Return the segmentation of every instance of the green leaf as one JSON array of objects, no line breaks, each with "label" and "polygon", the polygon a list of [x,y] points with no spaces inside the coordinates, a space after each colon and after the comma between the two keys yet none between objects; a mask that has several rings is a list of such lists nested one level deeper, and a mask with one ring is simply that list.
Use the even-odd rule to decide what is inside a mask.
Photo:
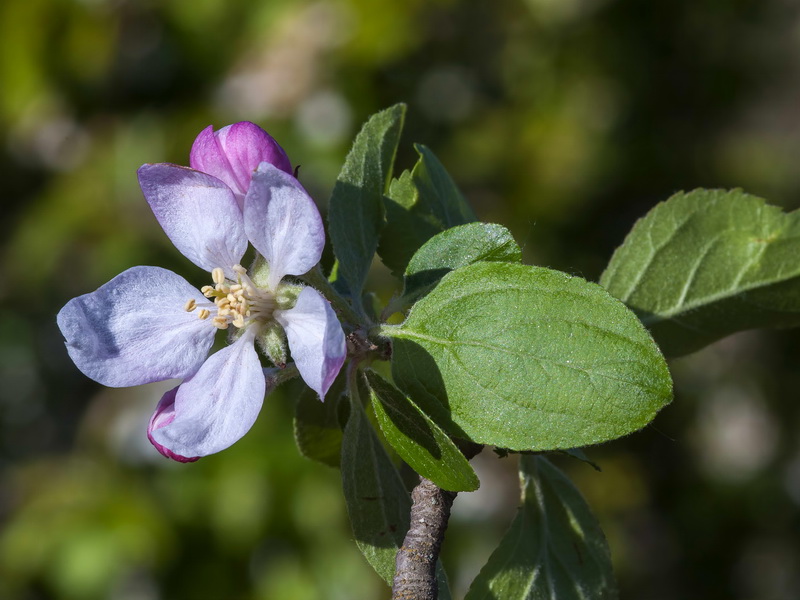
[{"label": "green leaf", "polygon": [[565,449],[593,444],[628,434],[646,425],[671,398],[671,381],[667,366],[654,341],[633,313],[599,286],[550,269],[507,263],[478,262],[448,273],[430,294],[416,303],[403,325],[381,327],[382,333],[393,339],[392,373],[396,384],[451,435],[514,450],[542,450]]},{"label": "green leaf", "polygon": [[[338,259],[335,259],[330,272],[327,278],[329,283],[333,286],[334,290],[343,295],[348,296],[349,292],[346,281],[343,278],[340,271],[340,263]],[[312,287],[314,287],[312,283]]]},{"label": "green leaf", "polygon": [[357,545],[375,571],[390,585],[394,574],[396,554],[409,527],[410,497],[398,473],[374,431],[354,390],[351,390],[350,416],[346,425],[342,442],[341,467],[346,506]]},{"label": "green leaf", "polygon": [[401,276],[414,253],[431,237],[449,228],[477,221],[475,215],[440,162],[430,150],[421,145],[414,145],[420,157],[412,172],[405,171],[399,178],[392,181],[385,201],[386,213],[386,226],[382,233],[378,251],[383,261],[396,275]]},{"label": "green leaf", "polygon": [[657,206],[636,224],[621,247],[617,249],[601,279],[601,284],[638,313],[667,356],[679,356],[690,353],[737,331],[761,327],[786,327],[800,324],[800,212],[785,213],[761,199],[736,190],[696,190],[677,194]]},{"label": "green leaf", "polygon": [[[390,458],[374,431],[364,410],[360,398],[363,387],[352,385],[350,397],[350,415],[346,424],[342,441],[341,468],[344,494],[348,514],[357,546],[375,571],[391,586],[395,570],[395,558],[408,530],[411,502],[409,494]],[[440,562],[436,564],[440,600],[447,600],[451,598],[446,574]]]},{"label": "green leaf", "polygon": [[449,580],[443,567],[441,561],[437,561],[436,569],[438,593],[438,600],[451,600],[452,596],[449,587]]},{"label": "green leaf", "polygon": [[385,206],[386,224],[381,234],[378,252],[383,263],[392,270],[396,276],[401,277],[413,253],[433,236],[442,231],[442,227],[431,213],[427,213],[417,206],[418,194],[410,171],[404,171],[400,177],[391,182],[388,194],[384,199]]},{"label": "green leaf", "polygon": [[405,304],[409,305],[432,289],[444,275],[453,270],[479,261],[520,263],[521,259],[521,250],[507,229],[498,224],[470,223],[446,230],[428,240],[412,257],[405,271],[403,298]]},{"label": "green leaf", "polygon": [[306,386],[298,395],[294,418],[294,433],[297,446],[303,456],[333,467],[339,467],[342,441],[342,427],[340,423],[347,420],[340,418],[340,413],[346,412],[347,404],[341,401],[344,390],[344,374],[333,383],[323,403],[316,393]]},{"label": "green leaf", "polygon": [[414,169],[412,176],[419,193],[420,200],[424,206],[428,208],[442,225],[447,228],[476,221],[477,218],[448,173],[436,156],[426,146],[419,144],[415,144],[415,148],[421,157]]},{"label": "green leaf", "polygon": [[372,116],[357,136],[335,185],[329,204],[329,232],[335,254],[339,262],[339,273],[347,283],[354,302],[359,303],[363,286],[377,247],[379,235],[384,223],[384,209],[383,198],[392,175],[393,164],[403,125],[406,108],[404,104],[398,104]]},{"label": "green leaf", "polygon": [[589,459],[583,450],[579,448],[573,448],[559,451],[590,466],[598,472],[602,472],[601,467],[595,462]]},{"label": "green leaf", "polygon": [[397,452],[417,473],[430,480],[443,489],[453,491],[473,491],[479,487],[479,481],[469,462],[449,437],[426,415],[401,392],[375,372],[367,371],[366,376],[372,395],[372,405],[382,431],[386,439]]},{"label": "green leaf", "polygon": [[585,501],[578,491],[564,474],[544,458],[523,456],[520,461],[520,474],[522,490],[522,505],[508,532],[474,581],[465,600],[610,600],[618,598],[608,547],[603,533]]}]

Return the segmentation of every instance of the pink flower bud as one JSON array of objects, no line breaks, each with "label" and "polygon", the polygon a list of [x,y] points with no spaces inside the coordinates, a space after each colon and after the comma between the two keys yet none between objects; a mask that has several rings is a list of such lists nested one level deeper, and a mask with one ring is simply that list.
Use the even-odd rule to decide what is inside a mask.
[{"label": "pink flower bud", "polygon": [[198,461],[200,457],[192,457],[190,458],[174,453],[154,440],[152,433],[157,430],[168,425],[175,419],[174,404],[176,395],[179,388],[178,387],[166,392],[159,402],[153,415],[150,420],[147,431],[147,436],[152,445],[165,457],[185,463]]},{"label": "pink flower bud", "polygon": [[288,157],[280,145],[265,130],[250,122],[245,121],[226,126],[214,133],[212,125],[203,130],[195,140],[190,153],[190,164],[191,168],[211,175],[219,179],[229,186],[236,196],[241,206],[249,187],[253,172],[263,162],[269,163],[291,175],[292,167]]}]

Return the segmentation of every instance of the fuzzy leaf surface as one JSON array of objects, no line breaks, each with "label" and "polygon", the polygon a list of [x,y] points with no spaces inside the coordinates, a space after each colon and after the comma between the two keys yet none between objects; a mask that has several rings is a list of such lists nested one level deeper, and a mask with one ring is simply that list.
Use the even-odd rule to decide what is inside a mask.
[{"label": "fuzzy leaf surface", "polygon": [[423,204],[445,228],[476,221],[476,216],[445,168],[432,151],[422,144],[414,144],[420,158],[412,174],[420,199]]},{"label": "fuzzy leaf surface", "polygon": [[[342,443],[341,466],[344,496],[349,518],[357,546],[372,567],[385,582],[391,586],[395,570],[395,558],[408,530],[411,505],[410,496],[400,476],[369,421],[360,400],[360,394],[365,392],[364,387],[360,385],[350,393],[350,415],[344,430]],[[451,599],[447,577],[441,563],[437,563],[437,574],[440,600]]]},{"label": "fuzzy leaf surface", "polygon": [[597,521],[579,492],[562,472],[543,457],[522,456],[520,460],[520,475],[522,491],[522,505],[508,532],[472,584],[465,600],[612,600],[618,598],[607,542]]},{"label": "fuzzy leaf surface", "polygon": [[476,221],[474,213],[437,157],[426,146],[414,145],[420,157],[412,172],[406,171],[398,178],[392,181],[385,200],[386,226],[382,233],[378,251],[384,263],[399,277],[403,274],[412,256],[427,241],[436,234],[453,227]]},{"label": "fuzzy leaf surface", "polygon": [[339,467],[342,441],[342,427],[340,423],[340,412],[346,412],[346,401],[342,396],[344,389],[344,376],[340,375],[331,387],[323,403],[316,393],[306,386],[298,395],[293,424],[295,440],[299,451],[305,457],[332,467]]},{"label": "fuzzy leaf surface", "polygon": [[372,115],[357,136],[338,177],[330,200],[329,211],[329,232],[335,254],[339,262],[339,273],[348,284],[352,297],[358,302],[378,244],[379,235],[384,223],[384,209],[383,198],[391,178],[393,165],[403,125],[406,108],[402,103]]},{"label": "fuzzy leaf surface", "polygon": [[450,491],[473,491],[479,487],[479,481],[469,462],[450,438],[405,395],[375,372],[367,371],[366,376],[372,395],[372,405],[382,431],[386,439],[405,462],[419,474],[432,481],[441,488]]},{"label": "fuzzy leaf surface", "polygon": [[393,339],[392,371],[395,384],[451,435],[512,450],[546,450],[574,448],[613,439],[635,431],[651,421],[659,409],[671,400],[671,380],[665,361],[652,338],[633,313],[596,284],[549,269],[509,263],[478,262],[447,274],[433,291],[414,305],[403,325],[382,327],[383,333]]},{"label": "fuzzy leaf surface", "polygon": [[480,261],[520,263],[522,257],[520,248],[507,229],[498,224],[476,223],[469,223],[445,230],[428,240],[412,257],[405,271],[403,298],[406,304],[410,304],[433,288],[444,275],[457,268]]},{"label": "fuzzy leaf surface", "polygon": [[356,543],[364,556],[377,573],[390,585],[394,574],[396,552],[401,545],[409,525],[410,497],[397,471],[371,426],[359,399],[351,397],[350,415],[344,430],[342,443],[341,468],[345,500]]},{"label": "fuzzy leaf surface", "polygon": [[667,356],[683,356],[737,331],[763,327],[786,327],[800,325],[800,212],[787,213],[739,190],[701,190],[679,193],[657,206],[634,226],[621,247],[616,250],[599,283],[638,313]]}]

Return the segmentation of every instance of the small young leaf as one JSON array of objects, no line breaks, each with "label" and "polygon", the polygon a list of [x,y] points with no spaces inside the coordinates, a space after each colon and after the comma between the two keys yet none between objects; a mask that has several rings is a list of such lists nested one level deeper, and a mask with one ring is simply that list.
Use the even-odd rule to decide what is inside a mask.
[{"label": "small young leaf", "polygon": [[430,150],[420,145],[414,145],[420,157],[412,172],[405,171],[400,178],[393,180],[385,200],[386,210],[386,226],[382,233],[378,251],[384,263],[398,276],[402,275],[412,256],[428,239],[449,228],[476,221],[475,215],[440,162]]},{"label": "small young leaf", "polygon": [[412,257],[405,271],[403,298],[405,304],[409,305],[432,289],[444,275],[453,270],[479,261],[520,263],[521,259],[521,250],[507,229],[498,224],[470,223],[446,230],[429,239]]},{"label": "small young leaf", "polygon": [[305,386],[298,396],[298,400],[295,408],[294,425],[295,440],[300,453],[308,458],[333,467],[339,467],[341,450],[342,432],[339,416],[342,406],[342,396],[344,389],[344,376],[340,375],[327,393],[325,402],[321,402],[316,392]]},{"label": "small young leaf", "polygon": [[631,433],[647,424],[671,398],[671,381],[667,366],[652,338],[633,313],[597,285],[550,269],[507,263],[478,262],[447,274],[432,292],[415,304],[403,325],[382,327],[383,334],[393,338],[392,374],[397,385],[427,414],[454,436],[514,450],[544,450],[565,449],[597,443]]},{"label": "small young leaf", "polygon": [[[395,570],[395,558],[408,530],[411,500],[400,476],[372,428],[360,400],[361,386],[353,386],[350,396],[350,415],[344,430],[342,443],[341,470],[346,507],[357,546],[375,571],[391,586]],[[451,598],[446,574],[440,562],[436,564],[440,600],[447,600]]]},{"label": "small young leaf", "polygon": [[473,491],[479,487],[479,480],[468,461],[458,448],[442,430],[401,392],[375,372],[367,371],[366,376],[372,395],[372,405],[385,438],[397,452],[417,473],[430,480],[443,489],[453,491]]},{"label": "small young leaf", "polygon": [[405,115],[405,105],[398,104],[374,115],[369,119],[356,138],[335,185],[329,204],[329,231],[335,255],[339,261],[339,273],[347,283],[354,302],[360,302],[362,288],[378,244],[378,238],[384,222],[384,209],[383,198],[392,175],[392,169]]},{"label": "small young leaf", "polygon": [[419,192],[420,201],[427,207],[445,228],[476,221],[476,216],[444,167],[435,155],[425,145],[415,144],[415,148],[420,155],[420,159],[412,173],[415,184]]},{"label": "small young leaf", "polygon": [[388,194],[384,197],[386,224],[381,234],[378,252],[384,264],[391,269],[396,276],[401,277],[408,262],[415,252],[419,248],[429,239],[442,230],[442,226],[431,213],[426,213],[417,206],[418,193],[410,171],[404,171],[399,178],[392,180]]},{"label": "small young leaf", "polygon": [[634,226],[621,247],[614,254],[599,283],[637,312],[667,356],[679,356],[690,353],[737,331],[761,327],[784,327],[800,325],[800,212],[785,213],[761,199],[736,190],[697,190],[678,194],[657,206]]},{"label": "small young leaf", "polygon": [[520,460],[520,474],[522,490],[522,505],[508,532],[472,584],[465,600],[611,600],[618,597],[607,543],[600,527],[585,501],[566,476],[543,457],[522,456]]}]

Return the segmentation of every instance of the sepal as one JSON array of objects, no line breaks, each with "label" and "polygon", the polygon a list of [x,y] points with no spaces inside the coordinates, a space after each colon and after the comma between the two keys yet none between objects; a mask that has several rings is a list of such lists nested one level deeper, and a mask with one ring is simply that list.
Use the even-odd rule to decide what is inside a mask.
[{"label": "sepal", "polygon": [[270,321],[263,326],[256,338],[256,342],[262,351],[277,367],[282,368],[286,365],[288,358],[286,333],[279,323],[274,321]]}]

